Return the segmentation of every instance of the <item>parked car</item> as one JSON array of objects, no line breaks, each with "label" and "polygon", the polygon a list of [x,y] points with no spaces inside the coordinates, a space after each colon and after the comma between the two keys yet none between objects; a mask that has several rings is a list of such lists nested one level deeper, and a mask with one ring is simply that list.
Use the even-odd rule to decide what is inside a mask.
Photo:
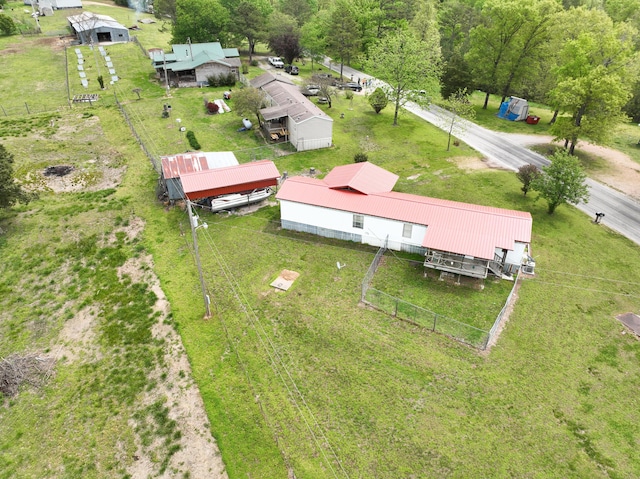
[{"label": "parked car", "polygon": [[268,57],[268,63],[272,65],[273,67],[278,68],[284,68],[284,63],[281,59],[280,57]]},{"label": "parked car", "polygon": [[320,87],[317,85],[310,84],[305,87],[301,90],[301,93],[305,96],[316,96],[318,95],[320,91]]},{"label": "parked car", "polygon": [[327,104],[329,103],[329,99],[326,97],[318,97],[317,102],[319,104]]},{"label": "parked car", "polygon": [[362,89],[362,85],[356,82],[348,82],[343,84],[342,84],[340,88],[343,89],[351,89],[349,90],[360,92]]},{"label": "parked car", "polygon": [[299,73],[299,69],[297,66],[293,65],[288,65],[284,67],[285,72],[292,75],[298,75]]}]

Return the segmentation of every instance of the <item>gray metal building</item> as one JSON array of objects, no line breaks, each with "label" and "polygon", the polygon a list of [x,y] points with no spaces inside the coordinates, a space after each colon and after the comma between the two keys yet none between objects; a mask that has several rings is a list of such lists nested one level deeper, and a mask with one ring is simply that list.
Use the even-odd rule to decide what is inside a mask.
[{"label": "gray metal building", "polygon": [[89,12],[83,12],[83,14],[67,17],[70,27],[82,44],[86,44],[108,42],[129,42],[129,33],[128,29],[109,16],[96,14]]}]

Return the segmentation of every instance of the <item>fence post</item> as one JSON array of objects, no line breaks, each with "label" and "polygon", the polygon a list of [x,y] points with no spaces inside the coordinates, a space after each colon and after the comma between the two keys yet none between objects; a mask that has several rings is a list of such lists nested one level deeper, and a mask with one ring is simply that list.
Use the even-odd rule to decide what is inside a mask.
[{"label": "fence post", "polygon": [[436,332],[435,331],[436,329],[437,315],[438,314],[434,313],[433,327],[432,331]]},{"label": "fence post", "polygon": [[27,102],[25,101],[24,103],[28,114],[30,114],[29,108]]},{"label": "fence post", "polygon": [[0,109],[1,107],[5,117],[8,116],[3,106],[0,105]]}]

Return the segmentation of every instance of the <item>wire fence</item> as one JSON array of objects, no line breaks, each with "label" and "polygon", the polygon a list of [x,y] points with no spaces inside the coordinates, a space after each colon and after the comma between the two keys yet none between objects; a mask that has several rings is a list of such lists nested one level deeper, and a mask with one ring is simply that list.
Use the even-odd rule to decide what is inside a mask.
[{"label": "wire fence", "polygon": [[114,91],[114,96],[115,102],[118,108],[129,127],[132,133],[136,139],[138,143],[146,155],[149,159],[155,171],[160,174],[161,169],[161,165],[159,159],[154,156],[149,150],[142,139],[139,135],[130,118],[127,112],[123,106],[119,101],[115,92]]},{"label": "wire fence", "polygon": [[368,287],[363,302],[389,315],[441,334],[479,349],[485,349],[489,339],[489,332],[458,321],[408,302],[373,288]]},{"label": "wire fence", "polygon": [[145,48],[140,42],[137,36],[132,36],[130,40],[138,46],[145,57],[149,57],[149,53],[148,52]]},{"label": "wire fence", "polygon": [[388,236],[387,239],[382,247],[380,247],[368,269],[362,282],[362,286],[361,301],[366,303],[366,298],[368,288],[369,289],[371,281],[380,263],[382,257],[386,251],[388,243],[387,244]]},{"label": "wire fence", "polygon": [[70,108],[68,104],[65,105],[61,99],[61,103],[46,105],[40,102],[34,102],[30,103],[24,100],[21,104],[8,105],[0,104],[0,115],[5,117],[16,116],[32,115],[46,113],[55,113],[69,110]]},{"label": "wire fence", "polygon": [[491,329],[487,331],[419,306],[371,287],[370,285],[384,254],[387,250],[387,241],[378,251],[363,278],[362,285],[361,301],[366,304],[389,315],[441,334],[445,335],[453,339],[481,350],[485,350],[496,342],[506,318],[506,313],[514,298],[520,279],[518,274],[503,307],[497,316]]}]

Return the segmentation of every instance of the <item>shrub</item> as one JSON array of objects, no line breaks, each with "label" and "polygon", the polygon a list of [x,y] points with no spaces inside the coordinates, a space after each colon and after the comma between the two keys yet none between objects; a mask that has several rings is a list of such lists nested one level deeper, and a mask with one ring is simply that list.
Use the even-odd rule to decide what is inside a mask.
[{"label": "shrub", "polygon": [[209,76],[207,79],[208,86],[212,87],[231,86],[235,86],[237,77],[233,72],[228,72],[230,73]]},{"label": "shrub", "polygon": [[186,134],[186,138],[187,138],[191,147],[195,150],[200,150],[201,146],[197,140],[193,131],[189,130]]},{"label": "shrub", "polygon": [[359,152],[354,155],[354,163],[357,163],[364,162],[368,161],[368,156],[367,154],[363,152]]},{"label": "shrub", "polygon": [[10,35],[15,32],[17,28],[12,18],[4,14],[0,14],[0,34],[5,35]]},{"label": "shrub", "polygon": [[382,89],[378,87],[375,91],[370,94],[368,98],[369,103],[374,110],[376,114],[377,114],[388,105],[388,99],[385,93]]},{"label": "shrub", "polygon": [[250,63],[251,66],[256,67],[259,65],[258,60],[254,59],[252,59]]},{"label": "shrub", "polygon": [[249,68],[247,64],[245,63],[243,63],[242,66],[242,74],[246,75],[249,72]]},{"label": "shrub", "polygon": [[354,96],[354,95],[353,91],[349,90],[345,92],[345,98],[348,100],[352,100]]}]

